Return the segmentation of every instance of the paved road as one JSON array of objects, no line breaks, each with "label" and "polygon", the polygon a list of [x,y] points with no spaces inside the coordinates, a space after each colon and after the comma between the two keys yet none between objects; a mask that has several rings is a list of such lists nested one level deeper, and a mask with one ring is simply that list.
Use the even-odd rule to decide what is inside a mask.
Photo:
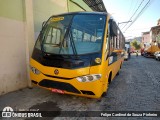
[{"label": "paved road", "polygon": [[[160,62],[153,59],[147,58],[141,56],[135,57],[137,56],[133,56],[130,60],[124,62],[123,66],[120,72],[120,75],[115,78],[110,85],[106,96],[99,100],[80,97],[68,95],[64,95],[52,93],[50,91],[35,87],[32,89],[27,89],[29,88],[24,89],[1,96],[0,97],[0,112],[6,106],[10,106],[15,109],[26,109],[24,110],[33,109],[39,109],[45,111],[45,110],[50,111],[60,111],[54,114],[56,115],[54,116],[62,114],[62,111],[160,111],[160,93],[159,95],[160,89]],[[152,117],[109,117],[110,118],[104,117],[70,117],[72,118],[66,117],[51,117],[46,119],[51,119],[58,120],[67,120],[65,119],[72,120],[86,120],[90,120],[95,119],[104,120],[108,119],[109,120],[159,120],[160,118]],[[81,112],[77,114],[83,115]],[[25,119],[27,118],[22,118]]]}]

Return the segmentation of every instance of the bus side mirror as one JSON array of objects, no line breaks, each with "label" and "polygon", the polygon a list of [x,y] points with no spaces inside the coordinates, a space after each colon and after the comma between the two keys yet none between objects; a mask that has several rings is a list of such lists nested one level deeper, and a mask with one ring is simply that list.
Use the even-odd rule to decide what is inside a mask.
[{"label": "bus side mirror", "polygon": [[42,27],[45,27],[43,26],[47,23],[46,22],[45,20],[42,24]]},{"label": "bus side mirror", "polygon": [[113,36],[117,36],[118,32],[117,34],[118,30],[115,20],[114,22],[113,19],[110,19],[109,21],[110,25],[109,30],[110,28],[110,35]]},{"label": "bus side mirror", "polygon": [[110,55],[109,54],[109,53],[107,49],[105,55],[106,53],[105,57],[106,61]]}]

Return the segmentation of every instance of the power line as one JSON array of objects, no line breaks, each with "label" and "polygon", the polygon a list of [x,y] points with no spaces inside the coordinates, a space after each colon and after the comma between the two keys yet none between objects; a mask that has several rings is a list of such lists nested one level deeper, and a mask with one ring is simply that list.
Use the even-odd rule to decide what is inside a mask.
[{"label": "power line", "polygon": [[[137,3],[136,1],[134,5],[133,2],[133,0],[132,1],[132,2],[130,6],[130,10],[128,14],[129,17],[131,12],[131,15],[133,11],[134,13],[136,6],[138,6],[138,2],[140,0],[137,0]],[[135,0],[134,0],[134,1],[135,1]]]},{"label": "power line", "polygon": [[148,2],[146,4],[141,10],[133,21],[125,30],[124,32],[137,20],[144,11],[146,7],[147,9],[147,7],[149,4],[151,0],[148,0]]},{"label": "power line", "polygon": [[128,14],[129,15],[132,9],[133,5],[133,0],[132,0],[130,4],[130,8]]},{"label": "power line", "polygon": [[150,29],[152,27],[148,27],[144,28],[141,28],[131,29],[127,31],[132,31],[132,32],[136,30],[143,30]]},{"label": "power line", "polygon": [[[145,0],[142,0],[138,7],[130,18],[129,21],[131,21],[131,20],[139,9],[142,4],[144,1]],[[126,27],[128,23],[121,29],[121,30],[125,27]]]}]

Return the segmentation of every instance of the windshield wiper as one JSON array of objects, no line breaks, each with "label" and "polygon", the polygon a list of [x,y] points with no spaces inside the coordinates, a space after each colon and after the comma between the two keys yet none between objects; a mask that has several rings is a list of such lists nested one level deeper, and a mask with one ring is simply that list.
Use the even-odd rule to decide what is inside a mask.
[{"label": "windshield wiper", "polygon": [[[59,55],[61,51],[65,40],[69,32],[69,28],[67,28],[66,32],[63,39],[61,45],[60,43],[60,48],[59,53]],[[71,24],[71,23],[70,22],[70,24]],[[70,25],[69,24],[69,26],[70,26]]]},{"label": "windshield wiper", "polygon": [[46,26],[44,26],[40,32],[39,39],[41,39],[40,46],[41,44],[41,50],[43,54],[45,53],[44,50],[44,46],[43,45],[44,41],[46,38],[46,36],[42,34],[44,34],[44,32],[45,28],[46,30]]},{"label": "windshield wiper", "polygon": [[40,31],[39,39],[41,39],[41,40],[40,44],[42,53],[44,53],[44,51],[43,42],[45,38],[42,33],[42,31]]},{"label": "windshield wiper", "polygon": [[65,38],[66,40],[68,36],[70,39],[71,45],[73,52],[74,55],[77,55],[76,47],[75,46],[72,34],[71,30],[71,26],[73,18],[72,19],[69,25],[68,29],[67,29],[62,42],[60,46],[59,55],[61,51],[64,44]]},{"label": "windshield wiper", "polygon": [[71,44],[71,45],[74,55],[77,55],[77,53],[75,45],[72,34],[72,33],[71,29],[69,33]]}]

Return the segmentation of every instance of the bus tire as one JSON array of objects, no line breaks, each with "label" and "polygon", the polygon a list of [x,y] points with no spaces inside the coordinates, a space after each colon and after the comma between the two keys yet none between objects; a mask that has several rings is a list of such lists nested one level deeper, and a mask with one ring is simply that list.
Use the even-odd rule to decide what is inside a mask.
[{"label": "bus tire", "polygon": [[120,70],[122,67],[122,63],[121,61]]},{"label": "bus tire", "polygon": [[[120,68],[116,75],[120,75],[119,74],[120,71],[122,64],[121,62]],[[128,60],[128,59],[127,58],[127,60]]]},{"label": "bus tire", "polygon": [[119,70],[117,73],[117,77],[119,74]]},{"label": "bus tire", "polygon": [[110,72],[108,80],[108,86],[111,82],[112,74],[112,72]]},{"label": "bus tire", "polygon": [[102,93],[101,97],[105,97],[107,94],[107,92],[103,92],[103,95]]},{"label": "bus tire", "polygon": [[[110,72],[110,74],[109,74],[108,83],[107,86],[109,86],[109,84],[111,83],[111,78],[112,78],[112,72]],[[101,97],[105,97],[107,95],[107,90],[106,91],[102,93]],[[108,89],[108,88],[107,88]]]}]

